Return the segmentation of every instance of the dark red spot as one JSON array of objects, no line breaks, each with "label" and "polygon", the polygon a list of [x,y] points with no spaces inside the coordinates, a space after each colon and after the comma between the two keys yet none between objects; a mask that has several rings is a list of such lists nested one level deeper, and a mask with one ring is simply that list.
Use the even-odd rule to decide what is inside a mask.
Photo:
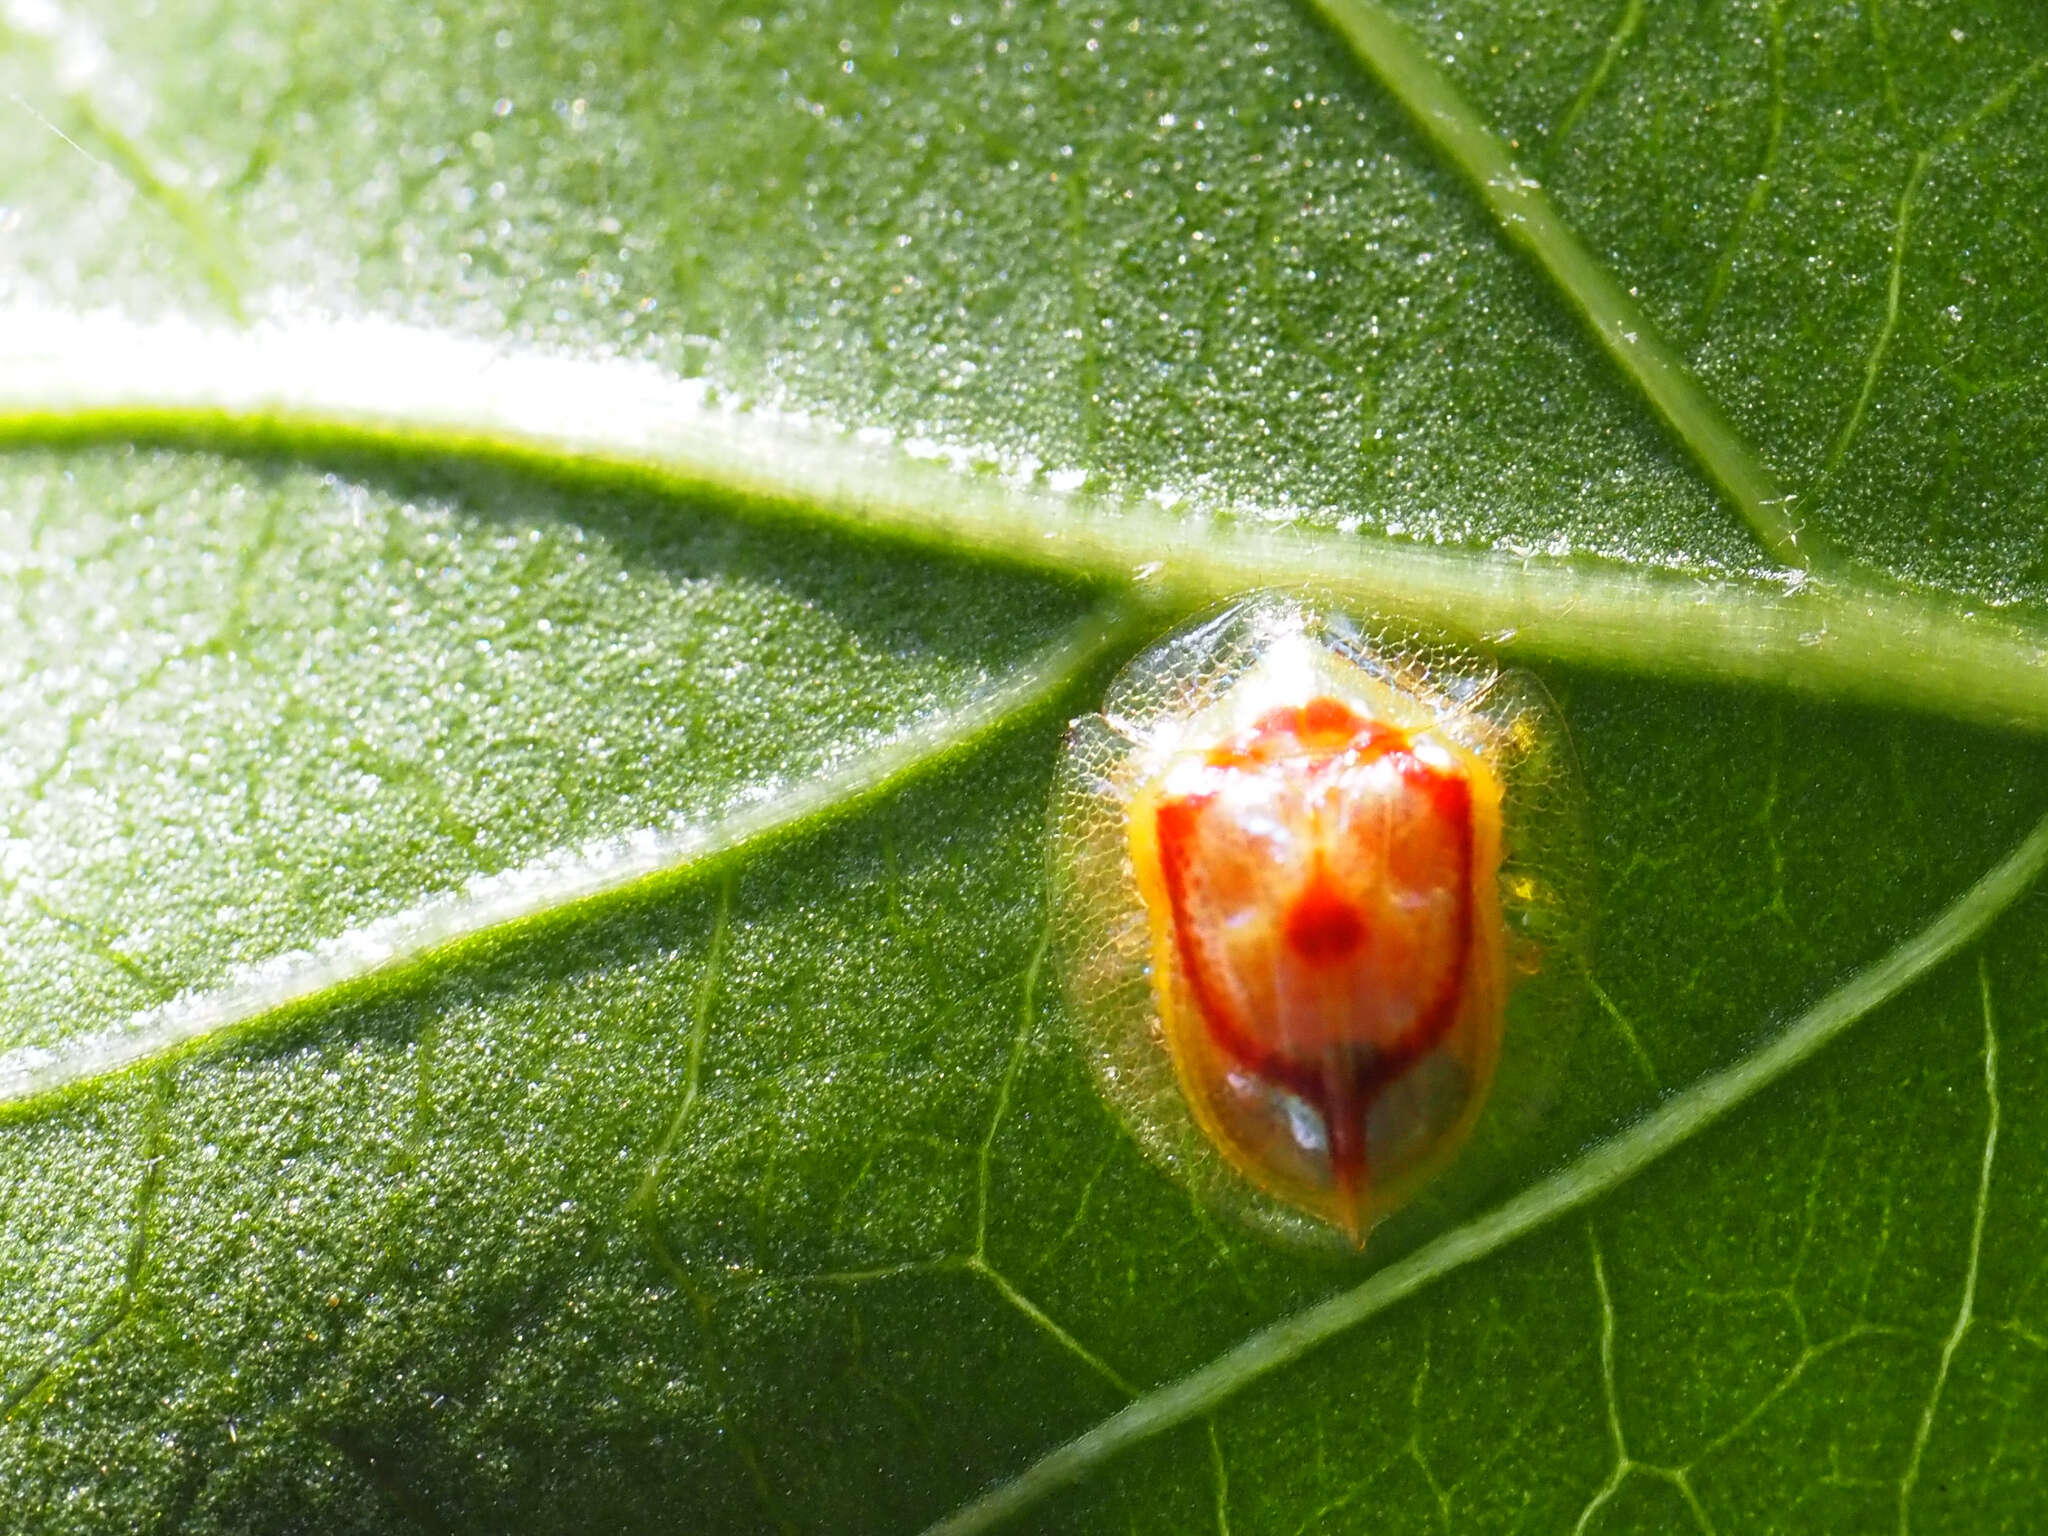
[{"label": "dark red spot", "polygon": [[1305,889],[1294,900],[1286,915],[1283,932],[1289,948],[1304,962],[1318,967],[1343,963],[1356,955],[1366,936],[1366,919],[1359,906],[1338,889],[1319,862]]}]

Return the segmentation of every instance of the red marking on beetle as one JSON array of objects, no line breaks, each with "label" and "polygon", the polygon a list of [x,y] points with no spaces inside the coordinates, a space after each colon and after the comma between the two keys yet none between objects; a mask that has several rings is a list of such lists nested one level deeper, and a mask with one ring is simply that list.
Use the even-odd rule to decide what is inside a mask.
[{"label": "red marking on beetle", "polygon": [[[1325,1040],[1306,1058],[1265,1039],[1255,1023],[1238,1017],[1230,995],[1226,964],[1210,953],[1190,900],[1200,872],[1194,868],[1199,824],[1218,799],[1218,789],[1161,800],[1154,811],[1154,832],[1181,968],[1203,1026],[1216,1046],[1245,1069],[1301,1098],[1323,1118],[1331,1175],[1345,1211],[1356,1212],[1371,1179],[1364,1124],[1378,1098],[1442,1040],[1458,1019],[1474,941],[1472,887],[1475,851],[1472,788],[1465,776],[1421,760],[1406,731],[1362,718],[1339,700],[1318,698],[1301,707],[1280,707],[1261,717],[1246,736],[1204,754],[1210,767],[1226,772],[1299,773],[1314,781],[1338,769],[1388,759],[1407,788],[1425,797],[1432,820],[1452,833],[1453,879],[1439,881],[1455,893],[1450,951],[1437,986],[1402,1035],[1393,1041]],[[1372,935],[1366,912],[1339,885],[1318,848],[1307,879],[1278,915],[1278,935],[1301,965],[1341,986],[1341,967],[1356,963]],[[1391,978],[1368,973],[1351,979],[1354,987],[1392,991]]]},{"label": "red marking on beetle", "polygon": [[1306,964],[1317,967],[1330,967],[1353,959],[1366,940],[1366,914],[1338,888],[1319,856],[1309,882],[1289,906],[1283,930],[1288,947]]},{"label": "red marking on beetle", "polygon": [[1466,858],[1469,865],[1471,832],[1470,824],[1471,788],[1469,781],[1461,774],[1447,772],[1424,761],[1410,752],[1402,752],[1396,760],[1397,769],[1408,783],[1430,799],[1434,814],[1447,825],[1456,822],[1462,824]]},{"label": "red marking on beetle", "polygon": [[1327,696],[1318,696],[1301,706],[1278,706],[1259,717],[1245,735],[1210,748],[1204,759],[1214,767],[1237,767],[1305,756],[1324,757],[1349,752],[1360,762],[1370,762],[1389,752],[1406,750],[1412,743],[1408,734],[1393,725],[1358,715],[1348,704]]}]

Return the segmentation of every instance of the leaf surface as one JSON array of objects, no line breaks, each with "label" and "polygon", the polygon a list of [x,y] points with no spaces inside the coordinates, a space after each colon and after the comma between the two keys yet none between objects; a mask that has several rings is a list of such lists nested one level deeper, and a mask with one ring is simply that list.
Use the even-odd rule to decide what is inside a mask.
[{"label": "leaf surface", "polygon": [[[278,5],[178,0],[153,7],[0,6],[7,128],[0,184],[0,1484],[30,1530],[980,1529],[1333,1530],[1979,1529],[2029,1525],[2041,1508],[2047,904],[2031,891],[2048,797],[2041,518],[2048,272],[2028,210],[2048,191],[2048,31],[2033,7],[1494,5],[1163,8]],[[1599,864],[1597,942],[1564,1086],[1512,1152],[1344,1260],[1281,1249],[1202,1212],[1115,1127],[1082,1070],[1046,943],[1044,805],[1062,722],[1179,611],[1237,587],[1314,577],[1368,606],[1483,633],[1557,695],[1586,773]]]}]

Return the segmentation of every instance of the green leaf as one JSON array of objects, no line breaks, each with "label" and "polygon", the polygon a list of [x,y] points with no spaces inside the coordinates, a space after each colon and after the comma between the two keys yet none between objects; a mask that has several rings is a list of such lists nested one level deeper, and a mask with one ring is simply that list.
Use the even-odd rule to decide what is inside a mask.
[{"label": "green leaf", "polygon": [[[74,5],[0,4],[0,713],[0,1483],[23,1530],[1385,1530],[1980,1530],[2037,1524],[2047,1421],[2047,909],[2048,541],[2038,512],[2048,451],[2048,262],[2030,212],[2048,192],[2048,32],[2031,4],[1274,6],[690,6]],[[1597,935],[1564,1084],[1485,1189],[1396,1217],[1357,1259],[1280,1248],[1193,1205],[1095,1098],[1058,988],[1043,891],[1045,804],[1063,719],[1092,707],[1114,666],[1192,607],[1241,588],[1307,581],[1353,605],[1466,633],[1539,673],[1572,728],[1599,858]]]}]

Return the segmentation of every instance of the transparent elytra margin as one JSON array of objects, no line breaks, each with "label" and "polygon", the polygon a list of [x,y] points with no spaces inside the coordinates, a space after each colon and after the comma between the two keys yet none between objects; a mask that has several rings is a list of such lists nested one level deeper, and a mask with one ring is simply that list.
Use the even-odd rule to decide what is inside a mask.
[{"label": "transparent elytra margin", "polygon": [[[1334,697],[1358,716],[1434,744],[1438,757],[1466,755],[1499,790],[1498,903],[1480,947],[1498,957],[1497,1011],[1449,1074],[1464,1099],[1441,1119],[1437,1142],[1384,1191],[1367,1216],[1367,1228],[1404,1204],[1420,1219],[1457,1213],[1503,1178],[1558,1085],[1586,1003],[1593,889],[1577,762],[1558,710],[1538,681],[1471,650],[1390,624],[1367,624],[1310,595],[1259,592],[1199,618],[1133,660],[1112,683],[1099,713],[1072,723],[1056,777],[1050,814],[1050,871],[1057,958],[1076,1031],[1100,1092],[1144,1149],[1207,1206],[1288,1242],[1349,1249],[1364,1236],[1273,1192],[1289,1186],[1239,1146],[1228,1150],[1192,1112],[1175,1059],[1188,1060],[1184,1005],[1168,1039],[1171,995],[1186,1003],[1185,979],[1148,908],[1132,849],[1133,802],[1150,803],[1173,770],[1287,708]],[[1315,1113],[1268,1093],[1268,1110],[1298,1123],[1301,1141],[1316,1146]]]}]

